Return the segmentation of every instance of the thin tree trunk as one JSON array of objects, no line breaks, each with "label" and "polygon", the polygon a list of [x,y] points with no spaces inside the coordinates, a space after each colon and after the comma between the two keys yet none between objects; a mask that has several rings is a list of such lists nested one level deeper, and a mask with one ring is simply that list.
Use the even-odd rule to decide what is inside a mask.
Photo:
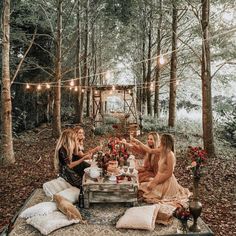
[{"label": "thin tree trunk", "polygon": [[76,86],[78,86],[78,93],[76,94],[75,103],[75,122],[79,122],[80,120],[80,114],[82,113],[80,105],[81,94],[82,92],[80,76],[81,78],[81,64],[80,60],[81,50],[81,28],[80,23],[81,25],[80,18],[80,4],[78,4],[77,17],[77,37],[76,54],[76,61],[75,66],[76,64],[75,74],[76,82]]},{"label": "thin tree trunk", "polygon": [[154,106],[154,116],[157,118],[159,118],[160,113],[159,104],[159,100],[160,82],[160,75],[161,77],[160,65],[159,60],[161,52],[161,36],[162,18],[162,0],[159,0],[159,10],[160,14],[159,18],[159,22],[157,34],[157,57],[156,68],[155,85],[155,89]]},{"label": "thin tree trunk", "polygon": [[1,99],[2,107],[1,116],[2,126],[1,145],[2,149],[1,154],[0,164],[10,164],[15,162],[13,147],[12,128],[12,110],[11,93],[10,72],[9,63],[10,57],[9,59],[10,47],[10,0],[3,0],[3,23],[2,46],[2,82]]},{"label": "thin tree trunk", "polygon": [[146,108],[145,110],[146,104],[146,89],[147,91],[146,86],[146,69],[145,52],[146,44],[145,39],[145,35],[143,32],[143,35],[142,40],[143,38],[142,47],[142,57],[143,55],[142,60],[143,58],[142,67],[142,81],[141,85],[144,87],[141,89],[141,109],[143,114],[145,114]]},{"label": "thin tree trunk", "polygon": [[211,73],[210,56],[209,33],[209,18],[210,4],[210,0],[202,0],[202,30],[203,34],[202,43],[202,61],[201,68],[202,90],[202,111],[203,133],[203,137],[204,147],[206,150],[209,156],[215,156],[214,138],[213,134],[212,107],[211,83]]},{"label": "thin tree trunk", "polygon": [[[81,79],[82,83],[82,87],[85,87],[85,83],[88,76],[88,42],[88,33],[89,15],[88,17],[89,9],[89,0],[87,0],[85,15],[85,40],[84,51],[83,74],[83,78]],[[83,115],[84,101],[84,93],[81,93],[80,106],[79,122],[82,123],[83,119]]]},{"label": "thin tree trunk", "polygon": [[56,83],[54,89],[54,101],[53,116],[52,129],[52,133],[53,137],[59,137],[61,132],[61,61],[62,53],[61,55],[62,37],[62,1],[64,0],[58,0],[58,10],[57,15],[58,13],[57,20],[57,31],[56,50],[56,54],[55,73],[55,77]]},{"label": "thin tree trunk", "polygon": [[152,29],[151,16],[150,18],[149,24],[148,41],[148,60],[147,77],[147,90],[146,94],[147,98],[147,109],[148,115],[152,115],[151,97],[150,85],[151,81],[151,66],[152,46]]},{"label": "thin tree trunk", "polygon": [[169,118],[168,125],[169,127],[173,127],[175,126],[176,116],[176,89],[177,69],[177,50],[176,52],[177,46],[177,22],[178,12],[176,6],[176,2],[173,0],[172,2],[173,6],[172,21],[172,47],[171,60],[170,79],[169,101]]}]

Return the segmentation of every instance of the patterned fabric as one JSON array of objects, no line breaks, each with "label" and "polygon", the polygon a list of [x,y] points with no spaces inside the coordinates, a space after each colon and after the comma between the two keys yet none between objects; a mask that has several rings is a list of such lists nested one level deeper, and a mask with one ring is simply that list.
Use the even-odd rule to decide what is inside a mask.
[{"label": "patterned fabric", "polygon": [[[144,236],[173,235],[177,235],[177,227],[179,227],[179,223],[177,219],[173,218],[173,223],[168,227],[156,224],[154,231],[148,232],[143,230],[121,229],[116,229],[115,224],[120,217],[125,211],[128,208],[123,205],[107,204],[96,204],[92,205],[90,209],[83,209],[83,213],[81,210],[82,217],[88,220],[88,225],[84,224],[78,224],[72,225],[68,227],[62,228],[51,233],[50,236],[56,236],[67,235],[74,236],[83,235],[87,236],[91,235],[102,236]],[[40,232],[33,227],[27,224],[25,220],[21,218],[17,218],[13,226],[13,230],[9,234],[9,236],[41,236]],[[40,202],[46,201],[50,201],[50,198],[46,197],[42,189],[37,189],[33,195],[29,200],[25,206],[23,210]],[[198,223],[201,228],[201,233],[205,234],[209,233],[209,229],[205,223],[198,217]],[[86,211],[86,218],[85,216]]]}]

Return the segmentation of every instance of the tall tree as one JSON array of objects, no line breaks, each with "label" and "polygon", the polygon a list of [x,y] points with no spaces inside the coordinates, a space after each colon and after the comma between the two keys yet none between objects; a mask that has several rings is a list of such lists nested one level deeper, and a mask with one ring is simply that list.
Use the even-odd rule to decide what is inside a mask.
[{"label": "tall tree", "polygon": [[153,22],[152,15],[152,10],[151,8],[149,14],[148,29],[148,51],[147,74],[147,80],[146,78],[147,84],[147,94],[146,92],[147,98],[147,109],[148,115],[152,115],[151,97],[150,85],[151,83],[151,77],[152,67],[151,69],[152,63],[152,59],[151,61],[152,53],[152,20]]},{"label": "tall tree", "polygon": [[214,156],[215,154],[214,142],[213,129],[212,104],[211,81],[211,72],[210,55],[209,32],[209,22],[210,4],[210,0],[202,0],[202,18],[201,23],[203,36],[202,37],[202,58],[201,69],[202,91],[202,111],[203,133],[203,137],[204,147],[208,153],[209,156]]},{"label": "tall tree", "polygon": [[78,4],[77,9],[77,16],[76,14],[77,20],[77,35],[76,50],[76,54],[75,59],[76,57],[75,68],[75,72],[76,84],[78,87],[78,93],[76,94],[75,111],[75,120],[76,122],[80,122],[80,115],[81,111],[80,103],[82,90],[81,87],[81,58],[80,60],[81,52],[81,23],[80,16],[81,18],[80,8],[80,4]]},{"label": "tall tree", "polygon": [[159,20],[157,32],[157,58],[155,80],[155,89],[154,106],[154,116],[157,118],[159,118],[159,99],[160,81],[160,74],[161,72],[160,63],[161,47],[161,37],[162,19],[162,0],[159,0]]},{"label": "tall tree", "polygon": [[59,136],[61,132],[61,76],[62,78],[61,70],[61,66],[62,54],[61,50],[62,44],[62,1],[64,0],[58,0],[57,5],[58,3],[57,16],[57,29],[56,46],[56,50],[55,69],[55,78],[54,97],[53,117],[52,128],[52,133],[54,137],[59,137]]},{"label": "tall tree", "polygon": [[171,60],[170,77],[170,81],[169,100],[169,118],[168,123],[169,127],[173,127],[175,126],[176,114],[176,88],[177,68],[177,24],[178,18],[177,20],[178,14],[178,13],[175,0],[173,0],[172,3],[173,8],[172,19],[172,47]]},{"label": "tall tree", "polygon": [[1,138],[2,144],[2,149],[1,158],[3,164],[7,164],[14,163],[15,161],[14,153],[13,149],[12,128],[12,109],[11,94],[10,71],[9,63],[10,47],[10,0],[3,0],[3,25],[2,54],[2,84],[1,97],[2,109],[1,113],[2,125],[2,134]]},{"label": "tall tree", "polygon": [[[86,1],[85,18],[85,34],[84,49],[84,53],[83,58],[84,56],[83,65],[83,78],[81,79],[82,83],[82,87],[85,87],[86,81],[88,78],[88,55],[89,37],[89,2],[91,1],[87,0]],[[79,121],[81,123],[83,119],[83,115],[84,101],[84,93],[81,93],[80,104]]]}]

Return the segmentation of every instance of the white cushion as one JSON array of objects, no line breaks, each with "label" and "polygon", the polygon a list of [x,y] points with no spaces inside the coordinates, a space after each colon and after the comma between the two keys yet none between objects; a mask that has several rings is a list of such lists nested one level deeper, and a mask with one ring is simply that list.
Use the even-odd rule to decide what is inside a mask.
[{"label": "white cushion", "polygon": [[63,227],[70,225],[74,223],[79,223],[79,220],[68,220],[66,216],[62,213],[58,211],[56,211],[44,216],[37,216],[27,219],[27,223],[33,226],[40,231],[41,234],[46,235],[50,234],[51,232],[60,228]]},{"label": "white cushion", "polygon": [[63,197],[69,201],[73,204],[77,202],[79,197],[80,191],[80,189],[75,187],[71,187],[66,189],[62,191],[61,191],[58,193],[56,194],[61,196]]},{"label": "white cushion", "polygon": [[42,215],[46,215],[52,212],[57,210],[57,207],[55,202],[42,202],[26,209],[22,212],[21,211],[20,217],[23,218],[29,218],[35,216]]},{"label": "white cushion", "polygon": [[158,205],[150,205],[148,206],[134,207],[127,210],[126,211],[124,215],[120,218],[116,225],[116,228],[122,228],[137,229],[154,230],[155,226],[155,222],[159,207]]},{"label": "white cushion", "polygon": [[43,189],[46,195],[50,197],[51,197],[55,194],[68,188],[72,187],[72,185],[65,181],[63,178],[59,177],[60,178],[54,179],[43,184]]}]

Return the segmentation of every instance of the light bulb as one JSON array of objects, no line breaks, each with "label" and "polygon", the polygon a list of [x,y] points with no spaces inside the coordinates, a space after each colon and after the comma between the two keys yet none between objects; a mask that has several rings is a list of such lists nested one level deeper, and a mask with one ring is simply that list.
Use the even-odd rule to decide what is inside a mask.
[{"label": "light bulb", "polygon": [[41,84],[40,84],[38,85],[37,86],[37,90],[41,90]]},{"label": "light bulb", "polygon": [[74,85],[74,80],[71,80],[70,85],[71,86],[73,87]]},{"label": "light bulb", "polygon": [[49,89],[50,89],[50,84],[46,83],[46,88]]},{"label": "light bulb", "polygon": [[159,62],[162,66],[165,62],[165,60],[162,54],[160,54],[159,61]]},{"label": "light bulb", "polygon": [[75,88],[76,93],[78,90],[77,85]]}]

